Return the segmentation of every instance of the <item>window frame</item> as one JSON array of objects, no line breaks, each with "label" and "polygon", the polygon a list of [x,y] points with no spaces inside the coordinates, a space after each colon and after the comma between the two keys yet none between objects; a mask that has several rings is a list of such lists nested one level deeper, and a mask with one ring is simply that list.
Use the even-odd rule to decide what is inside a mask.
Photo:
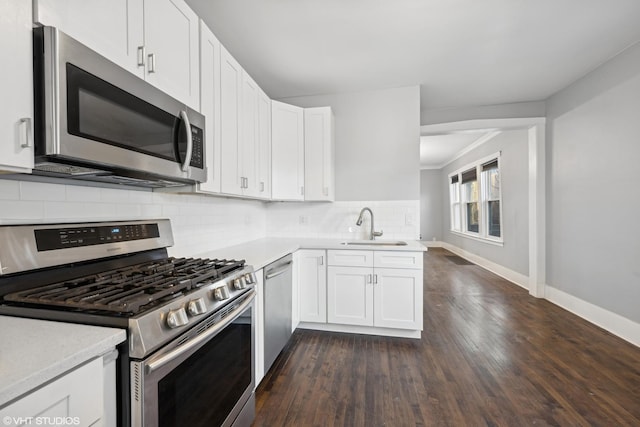
[{"label": "window frame", "polygon": [[[448,175],[450,223],[450,232],[457,235],[487,243],[503,246],[504,240],[503,208],[502,187],[501,152],[497,152],[461,167]],[[478,232],[468,231],[468,222],[466,204],[462,180],[462,174],[473,170],[475,168],[476,179],[478,187],[478,213],[479,217]],[[497,169],[500,182],[497,199],[489,197],[487,177],[483,170],[483,166],[492,162],[497,160]],[[489,201],[499,201],[500,237],[489,235]],[[454,220],[456,212],[460,219],[460,226],[457,230]],[[452,199],[457,191],[457,200]],[[455,176],[458,182],[452,182]]]}]

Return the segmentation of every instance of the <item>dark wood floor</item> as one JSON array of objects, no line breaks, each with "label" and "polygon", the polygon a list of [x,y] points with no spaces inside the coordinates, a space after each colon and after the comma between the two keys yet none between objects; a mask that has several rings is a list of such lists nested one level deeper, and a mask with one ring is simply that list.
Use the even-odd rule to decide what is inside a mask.
[{"label": "dark wood floor", "polygon": [[257,390],[256,426],[561,426],[640,426],[640,349],[571,314],[544,300],[533,298],[524,290],[474,265],[457,265],[446,250],[431,248],[424,258],[424,329],[421,340],[390,338],[298,330]]}]

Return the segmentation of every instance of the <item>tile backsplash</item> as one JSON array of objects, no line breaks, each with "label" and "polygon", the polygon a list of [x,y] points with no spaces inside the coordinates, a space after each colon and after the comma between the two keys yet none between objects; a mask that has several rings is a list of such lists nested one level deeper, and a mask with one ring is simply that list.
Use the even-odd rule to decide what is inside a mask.
[{"label": "tile backsplash", "polygon": [[266,210],[264,202],[195,195],[175,194],[119,189],[103,188],[0,179],[0,224],[41,223],[170,218],[175,242],[169,253],[174,256],[188,256],[264,237],[266,228]]},{"label": "tile backsplash", "polygon": [[361,239],[368,238],[370,227],[370,217],[367,213],[361,227],[355,224],[361,209],[366,206],[373,210],[375,231],[385,231],[381,239],[402,239],[415,240],[419,238],[420,226],[419,222],[420,200],[404,200],[402,201],[338,201],[331,203],[272,203],[267,205],[267,235],[273,237],[301,237],[320,238]]},{"label": "tile backsplash", "polygon": [[370,219],[367,214],[361,227],[356,226],[355,222],[362,207],[369,206],[374,213],[376,230],[384,230],[383,239],[419,239],[419,200],[397,201],[341,201],[330,203],[265,202],[209,196],[165,193],[0,179],[0,224],[43,223],[167,218],[171,220],[175,243],[169,251],[172,256],[188,256],[265,237],[296,237],[358,239],[367,237]]}]

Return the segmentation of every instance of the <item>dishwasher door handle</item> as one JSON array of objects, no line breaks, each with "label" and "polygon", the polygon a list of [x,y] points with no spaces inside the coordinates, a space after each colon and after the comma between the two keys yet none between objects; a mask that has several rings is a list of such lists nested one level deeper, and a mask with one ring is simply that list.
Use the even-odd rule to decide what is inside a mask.
[{"label": "dishwasher door handle", "polygon": [[270,279],[278,276],[284,273],[291,268],[289,266],[294,262],[290,261],[280,266],[283,267],[277,270],[273,270],[269,272],[265,275],[265,279]]}]

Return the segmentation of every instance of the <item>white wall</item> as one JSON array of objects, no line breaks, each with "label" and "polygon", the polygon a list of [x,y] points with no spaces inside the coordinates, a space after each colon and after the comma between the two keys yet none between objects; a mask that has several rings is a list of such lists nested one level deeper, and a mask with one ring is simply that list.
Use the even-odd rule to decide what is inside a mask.
[{"label": "white wall", "polygon": [[421,187],[420,210],[420,235],[422,240],[429,241],[435,240],[441,242],[443,233],[443,203],[448,203],[448,192],[443,188],[441,176],[441,170],[421,170]]},{"label": "white wall", "polygon": [[67,185],[0,179],[0,224],[122,220],[164,218],[171,220],[175,244],[168,252],[173,256],[191,256],[207,251],[264,237],[266,230],[266,209],[263,202],[238,200],[194,195],[184,195]]},{"label": "white wall", "polygon": [[638,175],[640,156],[640,45],[636,45],[549,99],[547,105],[547,261],[547,283],[552,287],[636,322],[640,322],[640,191]]},{"label": "white wall", "polygon": [[[527,276],[529,271],[528,234],[528,135],[526,130],[508,130],[501,133],[487,142],[444,167],[441,174],[441,184],[443,201],[442,205],[443,241],[521,274]],[[501,172],[502,212],[502,232],[505,246],[498,246],[453,234],[450,230],[449,199],[448,192],[448,175],[462,167],[500,151],[502,152],[500,163]]]},{"label": "white wall", "polygon": [[419,86],[363,92],[286,98],[280,101],[303,107],[331,106],[335,115],[336,169],[336,201],[416,200],[420,197],[419,183],[420,179],[419,153],[420,111]]}]

